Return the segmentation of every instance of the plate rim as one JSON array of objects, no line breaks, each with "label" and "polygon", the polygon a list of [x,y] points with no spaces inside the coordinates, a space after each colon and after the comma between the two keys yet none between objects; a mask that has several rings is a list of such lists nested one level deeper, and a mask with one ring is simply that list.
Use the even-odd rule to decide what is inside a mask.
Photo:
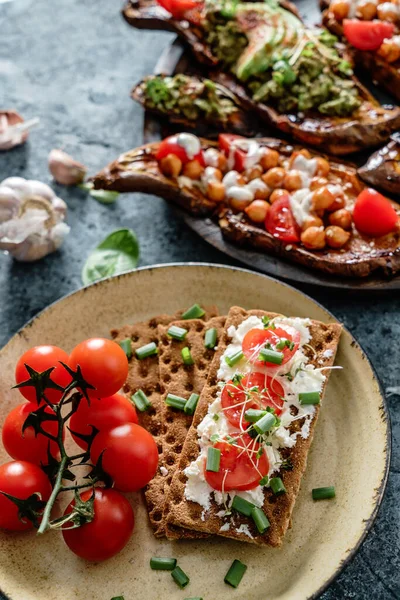
[{"label": "plate rim", "polygon": [[[354,559],[365,540],[376,520],[386,492],[392,456],[392,432],[391,417],[383,387],[375,368],[363,347],[348,329],[342,324],[343,329],[350,337],[352,347],[357,346],[367,362],[377,383],[382,403],[383,413],[383,421],[386,427],[385,440],[385,464],[383,477],[378,487],[375,491],[374,508],[368,519],[363,522],[362,533],[348,555],[338,566],[334,572],[307,600],[315,600],[320,597],[322,593],[328,589],[345,569]],[[323,305],[308,294],[287,283],[269,275],[246,268],[216,263],[190,261],[186,262],[157,263],[153,265],[148,265],[127,271],[110,277],[106,277],[87,285],[81,287],[62,296],[45,307],[20,327],[0,349],[0,354],[4,353],[14,338],[22,333],[26,328],[30,327],[49,310],[56,305],[73,296],[84,293],[87,289],[102,285],[111,281],[129,277],[138,272],[169,268],[190,267],[201,267],[223,269],[241,272],[271,280],[280,285],[302,295],[315,304],[337,322],[339,322],[334,314]],[[5,600],[13,600],[8,596],[0,589],[0,593]]]}]

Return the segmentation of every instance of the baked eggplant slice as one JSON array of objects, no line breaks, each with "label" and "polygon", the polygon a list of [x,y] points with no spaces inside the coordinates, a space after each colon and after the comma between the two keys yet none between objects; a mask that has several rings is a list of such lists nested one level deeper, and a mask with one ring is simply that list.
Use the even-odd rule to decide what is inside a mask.
[{"label": "baked eggplant slice", "polygon": [[132,89],[131,97],[142,105],[147,111],[163,118],[167,118],[169,123],[182,125],[186,129],[194,129],[199,133],[212,129],[222,131],[234,132],[242,135],[253,136],[257,128],[255,123],[251,121],[250,115],[242,110],[238,98],[225,87],[209,79],[183,74],[177,74],[173,76],[155,75],[146,77]]},{"label": "baked eggplant slice", "polygon": [[383,7],[381,3],[357,1],[351,3],[349,0],[341,0],[334,2],[327,0],[321,0],[320,5],[323,12],[323,23],[333,34],[346,41],[343,29],[343,17],[353,18],[358,16],[364,23],[376,19],[382,10],[382,20],[385,14],[393,6],[393,15],[388,15],[391,19],[385,23],[393,23],[393,36],[385,40],[380,47],[375,50],[362,50],[348,44],[348,50],[356,66],[393,97],[400,101],[400,12],[397,4],[387,1]]},{"label": "baked eggplant slice", "polygon": [[387,145],[372,154],[365,165],[358,169],[359,176],[366,182],[400,198],[400,133],[392,135],[391,140]]},{"label": "baked eggplant slice", "polygon": [[[385,143],[393,132],[400,128],[400,107],[382,106],[352,74],[351,65],[342,49],[327,31],[306,29],[298,17],[297,11],[290,3],[277,5],[273,2],[230,4],[235,12],[232,16],[219,5],[184,19],[176,19],[151,0],[139,0],[127,3],[123,12],[125,19],[133,26],[141,28],[164,29],[176,32],[191,49],[198,62],[207,69],[209,77],[228,88],[239,100],[243,109],[257,113],[259,118],[307,144],[322,148],[331,154],[343,155]],[[326,70],[328,64],[329,77]]]},{"label": "baked eggplant slice", "polygon": [[[397,225],[387,234],[374,237],[362,234],[355,227],[352,214],[355,201],[365,187],[357,175],[356,168],[344,162],[273,138],[246,139],[226,134],[221,135],[218,143],[198,138],[198,148],[186,137],[192,134],[178,134],[160,142],[150,144],[123,154],[92,179],[95,188],[114,190],[122,192],[141,192],[158,195],[180,206],[197,217],[210,217],[219,223],[223,235],[232,242],[279,255],[290,261],[334,275],[352,277],[364,277],[377,270],[391,275],[400,270],[400,239]],[[187,155],[187,162],[171,162],[170,149],[177,145],[181,148],[191,148],[191,156]],[[391,206],[398,210],[398,205],[393,202]],[[179,141],[179,136],[186,136],[185,140]]]}]

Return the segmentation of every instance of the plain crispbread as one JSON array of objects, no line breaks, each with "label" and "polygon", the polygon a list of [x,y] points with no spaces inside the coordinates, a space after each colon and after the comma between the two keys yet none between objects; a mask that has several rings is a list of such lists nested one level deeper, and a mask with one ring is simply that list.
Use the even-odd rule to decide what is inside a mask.
[{"label": "plain crispbread", "polygon": [[[168,496],[169,486],[178,463],[186,436],[194,416],[187,415],[183,412],[172,408],[165,404],[167,394],[188,398],[192,392],[200,395],[207,379],[209,369],[215,353],[215,349],[206,349],[204,339],[206,329],[217,328],[219,338],[223,329],[226,317],[215,317],[206,322],[200,320],[184,321],[178,321],[170,324],[186,329],[187,334],[182,342],[170,338],[167,334],[168,326],[159,326],[158,330],[160,342],[159,352],[160,360],[160,381],[165,390],[161,411],[163,458],[164,467],[169,472],[165,474],[164,494],[160,494],[158,504],[164,512],[164,521],[168,512]],[[187,345],[190,349],[195,364],[186,367],[182,360],[181,351]],[[167,537],[176,539],[182,537],[181,533],[167,527],[166,532]],[[191,537],[199,537],[199,535],[191,533]],[[188,533],[185,537],[190,537]]]},{"label": "plain crispbread", "polygon": [[[119,329],[112,330],[111,334],[114,340],[118,342],[128,338],[131,342],[133,354],[129,361],[129,374],[123,391],[130,395],[134,394],[137,390],[142,389],[151,402],[151,409],[138,415],[140,424],[152,434],[156,442],[159,453],[159,467],[163,466],[163,457],[161,415],[163,388],[160,384],[159,371],[159,359],[157,354],[142,360],[138,360],[135,355],[135,350],[146,344],[153,342],[158,345],[158,325],[166,325],[181,317],[183,310],[172,316],[166,315],[160,315],[148,320],[131,325],[126,325]],[[150,522],[156,537],[162,537],[165,533],[162,511],[158,507],[159,491],[164,487],[164,479],[159,468],[155,476],[145,490],[144,494]],[[208,319],[218,314],[216,307],[205,307],[206,314],[203,318]]]},{"label": "plain crispbread", "polygon": [[[209,404],[215,399],[218,389],[217,374],[222,354],[230,341],[226,331],[232,325],[237,326],[246,318],[251,315],[272,317],[277,315],[261,311],[246,311],[235,306],[230,312],[227,319],[225,329],[211,367],[207,383],[204,388],[199,401],[192,425],[187,436],[182,452],[179,467],[174,475],[170,490],[168,525],[198,531],[209,534],[215,534],[252,543],[276,546],[280,546],[290,522],[292,512],[299,489],[302,476],[306,467],[308,453],[311,443],[320,407],[316,405],[316,414],[311,423],[309,436],[305,439],[298,435],[296,445],[292,448],[287,448],[282,452],[283,458],[289,459],[293,470],[280,471],[287,493],[276,497],[269,488],[265,488],[263,509],[271,524],[265,534],[259,535],[251,519],[236,513],[233,517],[233,524],[228,531],[220,531],[225,522],[223,518],[217,515],[221,510],[221,506],[212,501],[212,505],[204,519],[203,509],[199,504],[185,500],[184,493],[186,478],[184,470],[199,454],[197,427],[207,412]],[[317,367],[328,367],[333,365],[342,327],[337,323],[327,325],[317,321],[311,321],[310,329],[311,337],[310,344],[303,348],[309,359],[309,363]],[[290,430],[294,431],[301,427],[301,421],[295,421]],[[328,379],[329,369],[327,375],[321,397],[325,391]],[[245,533],[240,525],[245,525],[250,536]]]}]

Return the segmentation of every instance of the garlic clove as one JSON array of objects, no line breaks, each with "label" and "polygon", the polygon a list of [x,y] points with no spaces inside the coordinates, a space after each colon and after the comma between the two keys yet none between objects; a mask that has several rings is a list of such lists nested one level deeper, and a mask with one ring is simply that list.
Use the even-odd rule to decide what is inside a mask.
[{"label": "garlic clove", "polygon": [[12,188],[5,186],[0,185],[0,223],[13,219],[18,214],[20,206],[20,200],[18,195]]},{"label": "garlic clove", "polygon": [[39,196],[46,199],[51,202],[52,202],[55,197],[54,191],[46,184],[39,181],[33,180],[27,180],[28,186],[27,191],[24,195],[24,199],[28,196]]},{"label": "garlic clove", "polygon": [[74,160],[71,156],[59,149],[53,149],[50,153],[48,159],[48,167],[56,182],[57,182],[63,185],[76,185],[83,182],[86,176],[87,168],[82,164]]},{"label": "garlic clove", "polygon": [[27,140],[29,133],[29,129],[38,124],[40,120],[36,118],[25,121],[15,110],[7,110],[5,111],[0,111],[0,150],[8,150],[23,143]]}]

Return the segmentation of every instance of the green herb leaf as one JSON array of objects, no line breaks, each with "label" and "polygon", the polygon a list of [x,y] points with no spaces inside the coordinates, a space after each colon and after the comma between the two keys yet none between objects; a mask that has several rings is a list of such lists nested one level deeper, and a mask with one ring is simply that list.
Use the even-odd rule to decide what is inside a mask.
[{"label": "green herb leaf", "polygon": [[93,189],[94,187],[94,186],[93,182],[83,182],[85,183],[78,184],[77,187],[85,191],[89,191]]},{"label": "green herb leaf", "polygon": [[82,280],[85,285],[106,277],[119,274],[134,269],[137,265],[139,257],[139,245],[135,233],[129,229],[119,229],[110,234],[95,248],[86,261],[82,271]]},{"label": "green herb leaf", "polygon": [[115,191],[111,191],[98,189],[90,189],[89,193],[94,199],[103,204],[113,204],[119,196],[119,192]]}]

